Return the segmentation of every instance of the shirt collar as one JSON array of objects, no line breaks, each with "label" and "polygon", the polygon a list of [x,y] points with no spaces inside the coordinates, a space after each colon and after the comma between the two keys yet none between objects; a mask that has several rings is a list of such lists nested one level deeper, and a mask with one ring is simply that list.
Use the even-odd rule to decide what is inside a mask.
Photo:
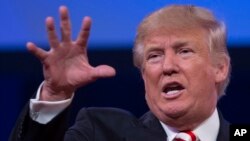
[{"label": "shirt collar", "polygon": [[[217,137],[219,131],[219,127],[220,125],[218,113],[217,109],[216,108],[213,113],[209,118],[204,121],[196,128],[192,131],[199,137],[200,140],[212,141],[215,141]],[[164,130],[168,137],[168,141],[172,141],[176,135],[179,131],[174,128],[167,125],[160,121],[161,124]],[[207,135],[208,133],[209,135],[209,136]]]}]

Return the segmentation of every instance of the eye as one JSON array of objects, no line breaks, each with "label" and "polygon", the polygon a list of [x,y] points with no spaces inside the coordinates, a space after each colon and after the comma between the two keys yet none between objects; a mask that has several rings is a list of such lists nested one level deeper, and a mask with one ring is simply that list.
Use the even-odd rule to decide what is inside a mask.
[{"label": "eye", "polygon": [[147,59],[148,62],[156,62],[160,61],[162,57],[162,53],[158,52],[151,52],[153,53],[149,53],[146,59]]},{"label": "eye", "polygon": [[159,57],[159,54],[150,54],[148,57],[148,59],[150,59],[154,58]]},{"label": "eye", "polygon": [[183,56],[183,57],[187,57],[193,54],[194,52],[192,49],[188,48],[183,48],[179,50],[178,53],[179,54]]},{"label": "eye", "polygon": [[191,52],[191,50],[189,49],[181,49],[180,52],[181,54],[185,54]]}]

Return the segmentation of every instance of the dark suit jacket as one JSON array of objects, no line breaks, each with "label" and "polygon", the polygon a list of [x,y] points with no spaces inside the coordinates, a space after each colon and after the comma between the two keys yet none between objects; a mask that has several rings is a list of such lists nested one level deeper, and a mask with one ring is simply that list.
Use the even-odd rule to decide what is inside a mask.
[{"label": "dark suit jacket", "polygon": [[[14,129],[13,130],[11,135],[9,141],[58,141],[62,140],[69,141],[166,141],[167,137],[158,119],[150,112],[148,112],[138,119],[126,111],[120,109],[110,108],[91,108],[83,109],[79,112],[74,125],[68,129],[66,125],[67,121],[66,119],[67,115],[68,109],[64,111],[49,123],[45,125],[40,124],[31,120],[28,114],[28,108],[26,108],[21,114]],[[220,127],[218,136],[216,141],[229,141],[229,125],[222,117],[219,113],[220,119]]]}]

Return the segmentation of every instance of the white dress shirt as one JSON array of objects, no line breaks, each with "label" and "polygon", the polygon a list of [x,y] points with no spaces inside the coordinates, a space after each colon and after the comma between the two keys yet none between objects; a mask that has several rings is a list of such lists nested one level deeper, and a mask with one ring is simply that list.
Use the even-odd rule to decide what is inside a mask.
[{"label": "white dress shirt", "polygon": [[68,99],[60,101],[39,101],[40,93],[43,83],[39,86],[39,88],[36,95],[35,99],[30,99],[30,103],[29,105],[30,109],[30,113],[29,113],[31,118],[35,121],[42,124],[45,124],[52,120],[52,119],[67,107],[69,106],[72,101],[74,95],[74,93],[70,99]]},{"label": "white dress shirt", "polygon": [[[196,128],[192,131],[201,141],[216,141],[217,135],[218,137],[219,127],[220,125],[218,113],[217,109],[215,109],[212,115],[207,119],[203,122]],[[160,121],[161,124],[168,137],[168,140],[166,141],[172,141],[179,131],[167,125]]]}]

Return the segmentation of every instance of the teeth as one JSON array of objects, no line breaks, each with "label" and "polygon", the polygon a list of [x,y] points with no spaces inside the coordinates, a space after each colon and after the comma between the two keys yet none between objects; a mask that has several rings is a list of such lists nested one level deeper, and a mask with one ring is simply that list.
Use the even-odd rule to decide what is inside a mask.
[{"label": "teeth", "polygon": [[173,91],[169,91],[165,94],[169,95],[173,95],[179,92],[181,90],[171,90]]}]

